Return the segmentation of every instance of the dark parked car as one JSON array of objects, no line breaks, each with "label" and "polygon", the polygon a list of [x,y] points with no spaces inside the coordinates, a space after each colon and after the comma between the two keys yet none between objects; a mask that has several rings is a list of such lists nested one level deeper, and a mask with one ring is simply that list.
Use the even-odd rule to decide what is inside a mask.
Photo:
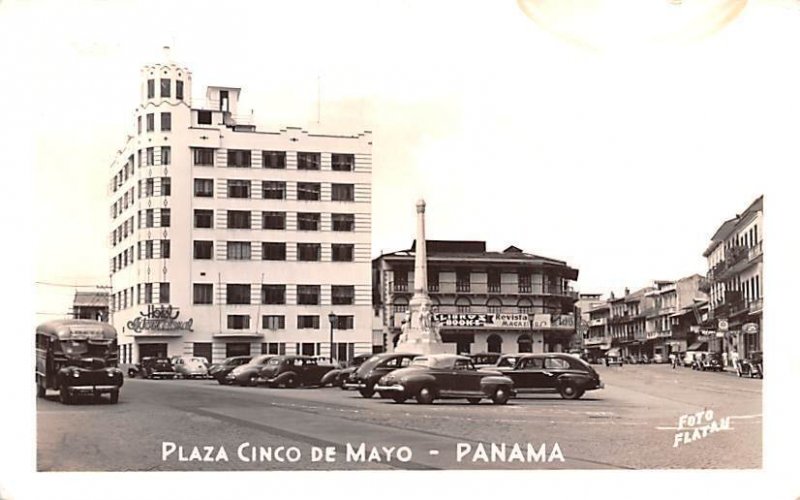
[{"label": "dark parked car", "polygon": [[694,358],[693,369],[703,371],[722,371],[723,369],[721,355],[720,353],[712,352],[708,352]]},{"label": "dark parked car", "polygon": [[412,361],[410,366],[393,371],[381,378],[374,388],[382,398],[389,398],[400,404],[413,396],[419,404],[430,404],[436,399],[458,399],[465,398],[472,404],[477,404],[484,398],[490,398],[494,404],[505,404],[514,392],[512,380],[496,371],[475,368],[470,358],[466,356],[447,354],[420,356]]},{"label": "dark parked car", "polygon": [[266,365],[271,358],[276,357],[273,355],[260,355],[253,358],[247,363],[234,368],[226,375],[225,379],[227,384],[233,384],[243,386],[255,386],[259,381],[259,373]]},{"label": "dark parked car", "polygon": [[504,372],[504,374],[513,380],[515,392],[519,394],[527,392],[558,392],[564,399],[578,399],[588,390],[602,389],[604,385],[596,371],[587,363],[579,358],[567,354],[555,353],[546,353],[544,354],[528,354],[521,357],[513,370]]},{"label": "dark parked car", "polygon": [[175,370],[168,358],[154,357],[143,357],[140,363],[129,369],[128,373],[130,377],[134,377],[139,376],[143,378],[154,379],[173,379],[177,376]]},{"label": "dark parked car", "polygon": [[394,370],[408,366],[411,362],[419,354],[407,353],[382,353],[371,357],[366,361],[348,378],[343,387],[346,389],[356,389],[364,398],[370,398],[375,394],[374,387],[381,377]]},{"label": "dark parked car", "polygon": [[491,366],[496,364],[501,355],[500,353],[478,353],[470,355],[471,359],[476,368]]},{"label": "dark parked car", "polygon": [[619,348],[610,348],[605,354],[603,359],[606,366],[616,365],[623,366],[623,357]]},{"label": "dark parked car", "polygon": [[334,387],[340,387],[345,390],[344,384],[351,374],[355,372],[364,362],[374,355],[370,353],[368,354],[360,354],[353,357],[347,367],[343,368],[337,368],[327,372],[321,381],[322,385],[330,385]]},{"label": "dark parked car", "polygon": [[236,356],[227,358],[220,363],[212,364],[209,368],[208,372],[211,377],[215,379],[221,384],[229,384],[233,382],[226,379],[227,375],[237,367],[245,364],[252,360],[252,356]]},{"label": "dark parked car", "polygon": [[744,359],[737,362],[735,368],[739,377],[748,376],[752,378],[756,377],[763,378],[763,353],[760,351],[755,351],[750,354],[749,358]]},{"label": "dark parked car", "polygon": [[271,387],[283,386],[289,388],[301,386],[322,386],[322,379],[326,373],[334,369],[334,365],[320,362],[318,358],[310,356],[277,356],[271,358],[264,367],[260,370],[258,382],[266,384]]}]

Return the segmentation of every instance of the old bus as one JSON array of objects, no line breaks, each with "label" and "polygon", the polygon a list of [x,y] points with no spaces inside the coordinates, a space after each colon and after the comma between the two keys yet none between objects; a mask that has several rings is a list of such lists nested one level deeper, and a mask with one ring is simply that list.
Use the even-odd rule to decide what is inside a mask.
[{"label": "old bus", "polygon": [[59,398],[62,403],[69,404],[80,394],[91,395],[97,400],[104,394],[109,394],[111,403],[117,403],[120,389],[123,383],[123,373],[117,366],[118,360],[116,330],[110,324],[98,321],[77,319],[64,319],[50,321],[39,325],[36,330],[36,380],[38,397],[44,397],[48,389],[59,390]]}]

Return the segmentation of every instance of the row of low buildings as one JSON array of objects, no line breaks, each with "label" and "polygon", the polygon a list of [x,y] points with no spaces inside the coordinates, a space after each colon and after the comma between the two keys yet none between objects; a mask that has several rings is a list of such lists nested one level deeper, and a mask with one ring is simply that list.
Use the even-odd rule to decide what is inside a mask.
[{"label": "row of low buildings", "polygon": [[600,300],[596,294],[580,313],[584,322],[583,345],[591,358],[601,357],[609,348],[619,348],[624,356],[639,357],[645,355],[650,358],[657,354],[666,357],[669,353],[697,349],[727,354],[727,360],[734,351],[741,357],[747,357],[753,352],[762,350],[763,266],[763,197],[759,197],[741,214],[723,223],[711,238],[711,242],[703,254],[707,259],[709,269],[706,276],[694,275],[673,281],[656,281],[650,286],[631,292],[627,288],[622,296],[615,297],[613,293],[605,300]]},{"label": "row of low buildings", "polygon": [[[144,66],[141,73],[141,96],[127,140],[110,167],[109,212],[110,282],[108,318],[119,331],[121,361],[131,363],[149,355],[197,355],[216,361],[229,356],[266,353],[329,356],[341,360],[393,348],[413,292],[415,241],[409,249],[371,257],[371,199],[372,137],[369,131],[348,135],[315,134],[295,127],[270,132],[255,129],[251,117],[238,114],[240,88],[208,86],[205,101],[192,100],[192,75],[187,68],[171,63]],[[531,254],[511,245],[503,251],[487,251],[485,241],[427,241],[429,291],[443,340],[462,353],[564,351],[581,347],[581,331],[588,347],[598,338],[646,344],[650,337],[666,342],[673,315],[684,309],[681,283],[666,283],[607,302],[596,295],[580,295],[574,290],[579,271],[562,261]],[[589,304],[608,304],[608,318],[601,317]],[[609,328],[599,337],[600,320]],[[724,312],[715,305],[714,315]]]}]

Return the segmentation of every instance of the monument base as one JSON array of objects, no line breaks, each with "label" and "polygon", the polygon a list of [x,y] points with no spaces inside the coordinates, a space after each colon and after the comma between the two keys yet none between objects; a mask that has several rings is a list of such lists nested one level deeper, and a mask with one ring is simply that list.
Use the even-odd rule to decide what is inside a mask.
[{"label": "monument base", "polygon": [[424,339],[411,339],[413,340],[399,341],[393,352],[398,353],[415,353],[420,355],[439,354],[455,354],[456,350],[456,345],[439,342],[434,342]]}]

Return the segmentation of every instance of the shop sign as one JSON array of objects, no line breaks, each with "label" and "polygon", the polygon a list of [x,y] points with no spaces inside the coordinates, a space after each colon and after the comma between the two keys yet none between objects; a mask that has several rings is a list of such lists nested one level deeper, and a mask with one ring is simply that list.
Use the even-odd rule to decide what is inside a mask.
[{"label": "shop sign", "polygon": [[757,324],[755,323],[747,323],[742,326],[742,329],[743,333],[748,334],[753,334],[758,333],[759,328]]},{"label": "shop sign", "polygon": [[551,314],[534,314],[533,316],[532,329],[546,329],[551,328]]},{"label": "shop sign", "polygon": [[488,314],[466,313],[434,313],[433,320],[443,327],[462,327],[485,328],[526,329],[530,328],[530,316],[524,313],[516,314]]},{"label": "shop sign", "polygon": [[721,319],[719,320],[718,321],[718,329],[723,332],[728,330],[729,326],[729,322],[725,319]]},{"label": "shop sign", "polygon": [[551,326],[552,328],[567,329],[575,329],[575,320],[573,315],[569,314],[562,314],[560,315],[552,315]]},{"label": "shop sign", "polygon": [[152,304],[148,306],[146,313],[140,311],[140,316],[133,319],[127,322],[127,327],[137,333],[144,331],[168,331],[183,330],[192,331],[193,318],[183,321],[178,321],[179,309],[169,305],[161,305],[157,306]]}]

